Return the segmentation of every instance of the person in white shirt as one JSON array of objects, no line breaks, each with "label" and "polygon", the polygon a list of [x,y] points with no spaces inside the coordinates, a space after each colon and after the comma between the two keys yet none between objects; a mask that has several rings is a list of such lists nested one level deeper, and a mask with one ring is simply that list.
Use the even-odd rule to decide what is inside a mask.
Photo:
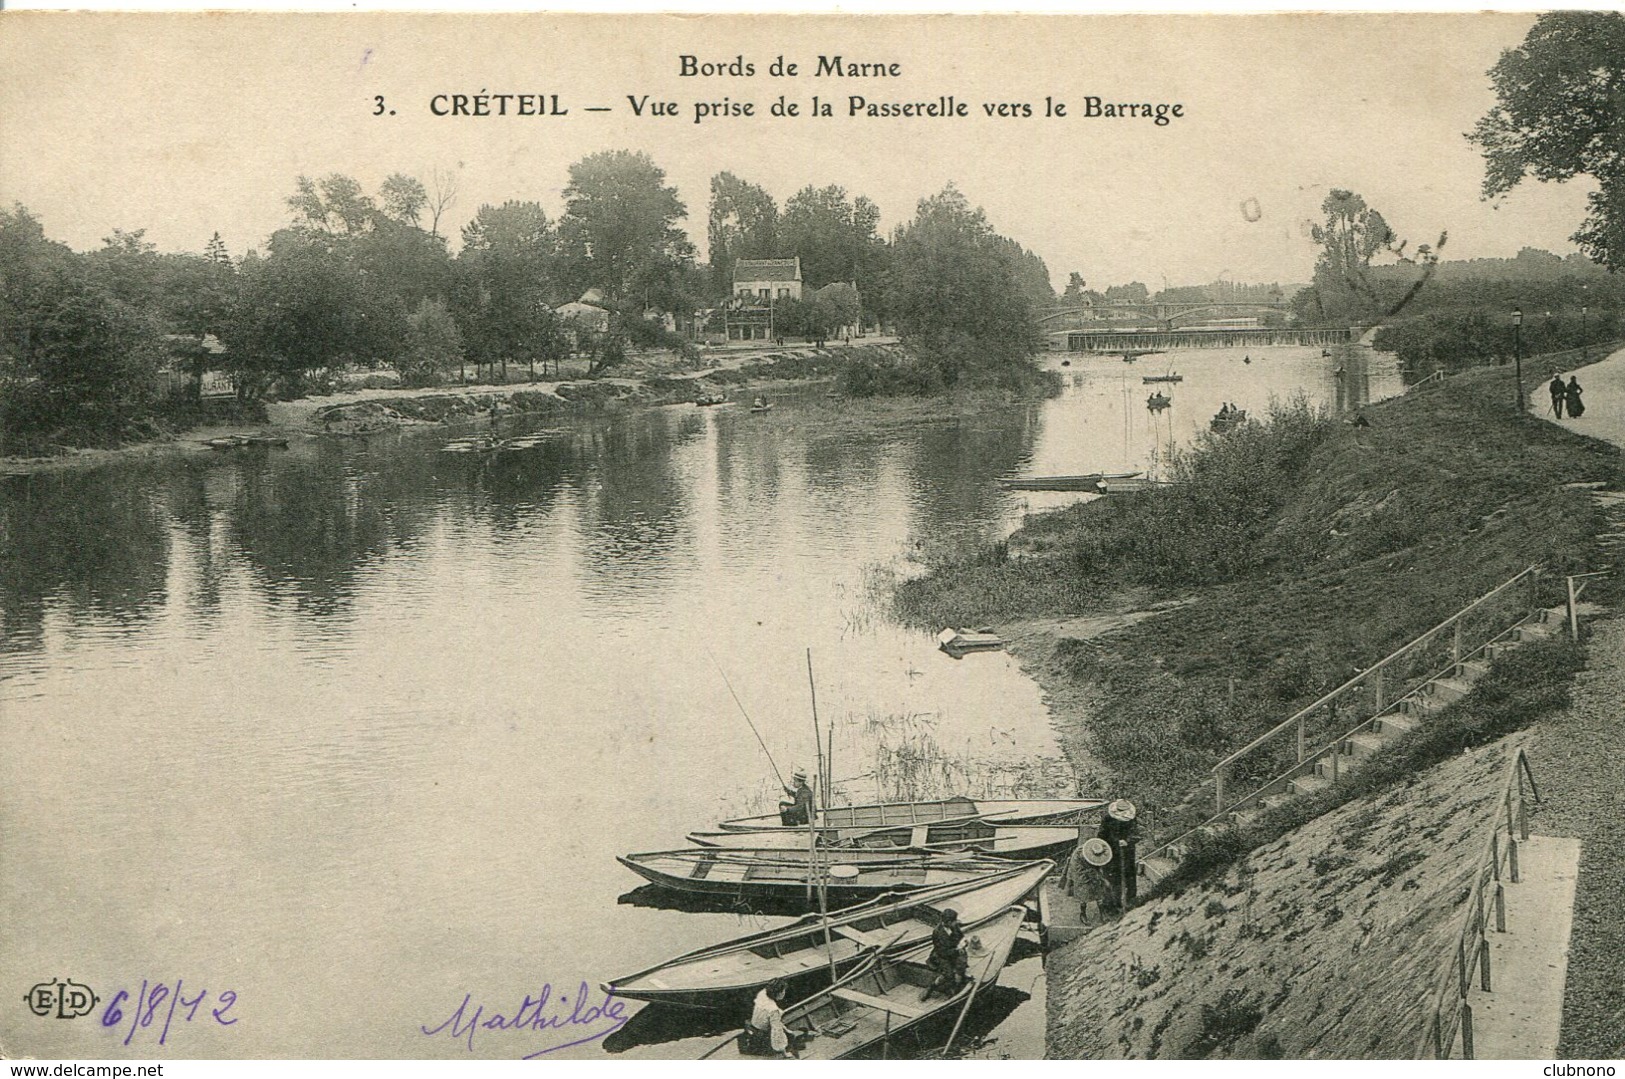
[{"label": "person in white shirt", "polygon": [[790,1041],[788,1032],[784,1024],[782,1004],[787,992],[787,985],[782,979],[772,983],[759,992],[754,1001],[750,1020],[743,1034],[744,1048],[750,1054],[764,1056],[789,1056]]}]

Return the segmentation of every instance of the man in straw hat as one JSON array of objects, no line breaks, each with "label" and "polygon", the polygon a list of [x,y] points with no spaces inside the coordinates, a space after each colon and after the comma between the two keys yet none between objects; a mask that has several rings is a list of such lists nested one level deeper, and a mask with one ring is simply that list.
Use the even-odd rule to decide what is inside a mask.
[{"label": "man in straw hat", "polygon": [[1107,871],[1114,857],[1111,845],[1105,840],[1095,836],[1079,841],[1074,851],[1067,875],[1070,892],[1077,900],[1089,924],[1098,921],[1103,906],[1116,907],[1116,883]]},{"label": "man in straw hat", "polygon": [[798,768],[792,774],[792,786],[783,787],[786,794],[791,796],[791,801],[779,803],[779,808],[782,824],[788,826],[804,826],[810,823],[814,810],[814,797],[804,770]]},{"label": "man in straw hat", "polygon": [[1137,898],[1136,807],[1126,799],[1117,799],[1107,804],[1097,835],[1110,846],[1113,856],[1113,863],[1108,872],[1114,888],[1113,905],[1121,896],[1123,906],[1132,905]]}]

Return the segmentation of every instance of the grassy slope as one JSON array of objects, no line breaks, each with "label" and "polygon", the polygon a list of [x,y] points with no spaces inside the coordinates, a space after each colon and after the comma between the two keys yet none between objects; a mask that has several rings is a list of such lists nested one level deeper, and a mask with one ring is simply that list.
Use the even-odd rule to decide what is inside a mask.
[{"label": "grassy slope", "polygon": [[1592,568],[1597,513],[1584,492],[1561,489],[1566,482],[1615,479],[1619,451],[1516,413],[1508,406],[1506,373],[1493,369],[1467,374],[1366,409],[1369,428],[1332,422],[1309,430],[1301,417],[1211,442],[1190,466],[1194,482],[1182,488],[1102,500],[1037,519],[1010,543],[1029,556],[1010,560],[1002,547],[947,565],[898,588],[900,613],[924,625],[969,624],[1086,613],[1123,588],[1151,586],[1158,594],[1191,598],[1190,604],[1094,642],[1062,642],[1055,652],[1063,678],[1101,690],[1087,733],[1090,753],[1114,772],[1118,788],[1154,805],[1178,802],[1215,760],[1533,561],[1557,573]]}]

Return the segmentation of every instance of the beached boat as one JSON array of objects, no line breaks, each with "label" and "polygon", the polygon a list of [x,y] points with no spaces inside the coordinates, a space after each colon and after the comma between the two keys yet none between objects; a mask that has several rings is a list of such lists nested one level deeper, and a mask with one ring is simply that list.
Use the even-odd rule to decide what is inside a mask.
[{"label": "beached boat", "polygon": [[1041,491],[1075,491],[1088,492],[1095,491],[1102,481],[1129,478],[1139,475],[1139,472],[1112,474],[1100,473],[1048,476],[1000,480],[1001,487],[1012,490]]},{"label": "beached boat", "polygon": [[[1058,858],[1067,855],[1080,839],[1078,824],[1030,825],[1003,825],[973,817],[961,820],[870,830],[824,830],[817,833],[821,848],[834,852],[846,849],[903,850],[946,852],[968,851],[1008,859]],[[747,832],[697,831],[687,835],[689,841],[703,847],[774,849],[805,849],[808,841],[807,831],[779,829]]]},{"label": "beached boat", "polygon": [[[837,1059],[847,1057],[944,1013],[956,1014],[973,992],[996,981],[1015,943],[1026,911],[1015,906],[965,930],[968,975],[965,984],[952,994],[926,999],[936,975],[926,964],[930,944],[900,952],[889,948],[830,987],[788,1008],[783,1015],[786,1029],[799,1044],[798,1059]],[[756,1059],[745,1052],[740,1035],[734,1035],[703,1055],[702,1059]]]},{"label": "beached boat", "polygon": [[[960,796],[936,800],[869,804],[827,808],[819,812],[813,823],[816,828],[879,828],[901,825],[912,825],[970,817],[978,817],[1003,824],[1040,824],[1077,822],[1080,813],[1097,810],[1106,805],[1106,800],[1097,798],[1018,799],[975,799]],[[805,836],[807,825],[787,826],[782,824],[777,813],[721,821],[717,828],[728,831],[796,829]]]},{"label": "beached boat", "polygon": [[688,848],[679,850],[633,854],[617,858],[623,865],[655,884],[678,891],[733,897],[794,897],[804,895],[810,881],[821,884],[842,901],[860,901],[885,891],[910,889],[982,878],[1007,867],[1008,862],[965,854],[942,854],[868,850],[814,851],[803,849],[762,849]]},{"label": "beached boat", "polygon": [[880,898],[824,916],[813,913],[786,926],[740,937],[699,949],[602,984],[605,994],[696,1007],[720,1009],[739,1007],[750,994],[777,979],[815,978],[821,971],[826,981],[832,963],[838,973],[847,973],[870,950],[885,943],[905,948],[928,942],[941,910],[951,905],[965,924],[972,924],[1018,903],[1035,891],[1054,867],[1054,862],[1036,862],[1006,869],[978,880],[962,881]]},{"label": "beached boat", "polygon": [[961,629],[946,628],[937,635],[939,646],[945,651],[957,656],[972,651],[1001,649],[1005,643],[1004,639],[989,631],[973,631]]}]

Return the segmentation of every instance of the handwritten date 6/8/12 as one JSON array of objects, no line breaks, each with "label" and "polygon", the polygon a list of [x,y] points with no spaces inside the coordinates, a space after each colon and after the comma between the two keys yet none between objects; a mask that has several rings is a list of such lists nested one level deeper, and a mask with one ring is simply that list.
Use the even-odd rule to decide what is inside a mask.
[{"label": "handwritten date 6/8/12", "polygon": [[[187,1024],[197,1019],[206,1023],[211,1019],[222,1026],[231,1026],[240,1020],[229,1014],[237,1000],[236,991],[227,990],[211,995],[207,989],[200,989],[190,999],[185,995],[183,980],[178,979],[172,987],[162,982],[150,983],[144,979],[133,1005],[129,1006],[130,990],[120,990],[111,998],[100,1019],[103,1028],[118,1028],[129,1023],[122,1044],[129,1045],[139,1029],[150,1028],[161,1021],[158,1045],[165,1045],[173,1023]],[[127,1016],[122,1006],[131,1007]]]}]

